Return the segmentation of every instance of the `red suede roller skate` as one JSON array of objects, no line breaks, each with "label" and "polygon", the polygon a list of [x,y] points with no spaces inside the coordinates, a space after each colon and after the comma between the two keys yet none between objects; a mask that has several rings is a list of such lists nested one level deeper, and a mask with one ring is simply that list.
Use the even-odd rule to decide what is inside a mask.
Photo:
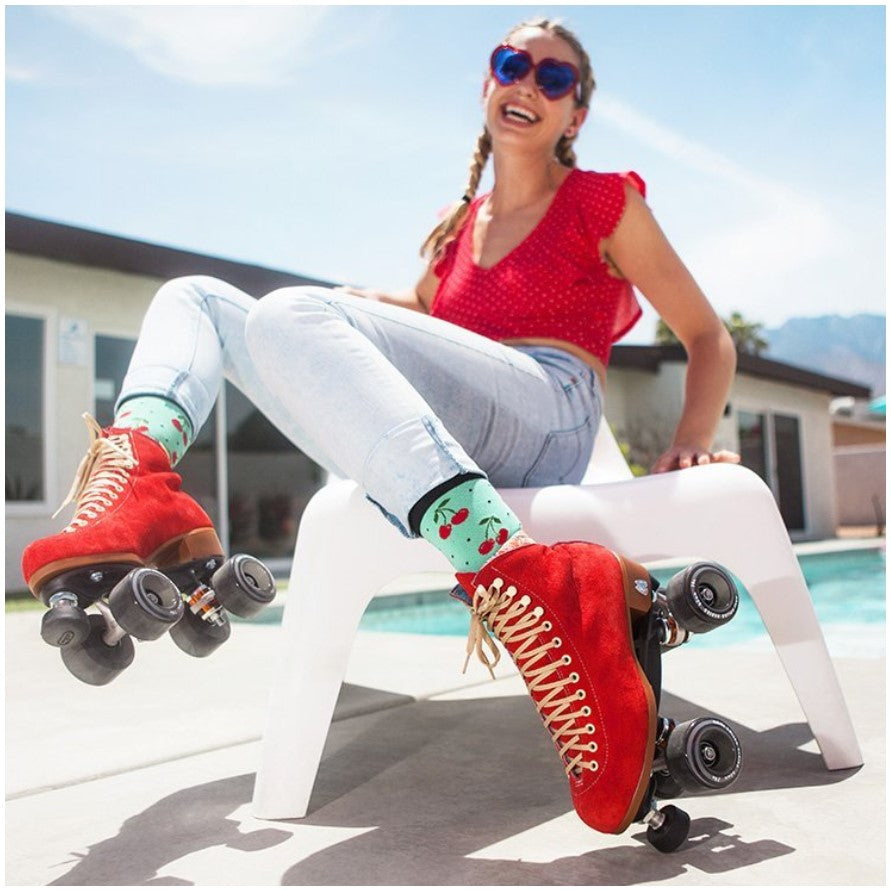
[{"label": "red suede roller skate", "polygon": [[[33,594],[51,609],[44,615],[40,633],[47,643],[61,648],[63,662],[79,680],[96,685],[108,683],[133,661],[134,648],[130,635],[141,640],[156,639],[169,629],[176,643],[190,655],[206,656],[230,636],[226,609],[239,616],[252,616],[275,597],[274,579],[264,565],[246,554],[224,561],[221,545],[209,517],[195,501],[181,490],[181,477],[172,470],[167,453],[157,442],[135,429],[101,428],[92,417],[85,415],[92,443],[76,474],[75,482],[64,504],[77,500],[74,518],[60,533],[38,540],[23,551],[22,573]],[[99,612],[84,612],[93,604]]]},{"label": "red suede roller skate", "polygon": [[[657,799],[724,788],[734,782],[741,768],[740,744],[730,727],[716,718],[701,718],[679,725],[658,715],[661,681],[660,652],[684,642],[692,632],[705,632],[730,620],[737,610],[738,594],[729,573],[714,564],[699,563],[676,575],[663,592],[645,568],[600,546],[580,541],[551,546],[528,544],[501,553],[475,574],[458,574],[459,583],[471,597],[472,622],[468,646],[491,670],[499,654],[483,623],[506,648],[520,672],[562,760],[575,808],[582,820],[599,832],[621,834],[634,820],[646,822],[648,840],[660,851],[674,851],[688,838],[689,816],[671,804],[658,810]],[[487,645],[494,659],[488,659],[483,647]]]}]

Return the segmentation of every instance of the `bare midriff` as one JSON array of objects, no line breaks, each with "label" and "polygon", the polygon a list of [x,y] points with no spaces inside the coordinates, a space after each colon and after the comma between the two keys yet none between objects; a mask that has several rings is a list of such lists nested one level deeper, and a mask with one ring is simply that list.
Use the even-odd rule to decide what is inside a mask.
[{"label": "bare midriff", "polygon": [[574,344],[554,338],[512,338],[501,341],[506,345],[519,346],[552,346],[573,354],[594,369],[600,381],[601,387],[605,392],[607,375],[605,365],[600,359],[584,349]]}]

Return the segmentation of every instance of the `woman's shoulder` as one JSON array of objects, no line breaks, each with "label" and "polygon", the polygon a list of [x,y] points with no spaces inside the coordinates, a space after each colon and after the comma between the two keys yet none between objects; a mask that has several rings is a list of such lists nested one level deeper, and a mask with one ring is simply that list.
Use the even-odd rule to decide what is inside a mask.
[{"label": "woman's shoulder", "polygon": [[623,192],[626,184],[631,186],[644,197],[646,193],[646,185],[644,180],[636,171],[612,172],[604,172],[592,170],[583,170],[576,167],[573,178],[579,193],[592,199],[601,198]]}]

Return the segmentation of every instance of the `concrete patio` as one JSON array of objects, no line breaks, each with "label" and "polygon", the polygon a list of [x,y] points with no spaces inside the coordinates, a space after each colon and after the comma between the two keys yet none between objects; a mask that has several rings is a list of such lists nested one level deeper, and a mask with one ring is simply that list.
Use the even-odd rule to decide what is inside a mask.
[{"label": "concrete patio", "polygon": [[885,656],[856,657],[856,640],[828,637],[866,762],[860,770],[826,771],[779,661],[768,643],[712,649],[683,648],[666,658],[663,712],[680,720],[708,712],[730,720],[744,744],[744,775],[728,793],[679,801],[693,819],[690,841],[678,852],[665,856],[648,847],[639,824],[621,836],[598,836],[574,816],[562,771],[519,678],[504,659],[493,683],[480,665],[461,675],[462,639],[360,631],[307,818],[297,821],[258,821],[251,816],[250,802],[279,627],[237,623],[231,640],[209,660],[191,660],[166,639],[137,645],[136,663],[107,688],[91,688],[73,679],[38,635],[39,611],[6,615],[7,740],[6,885],[576,885],[681,884],[876,885],[885,882]]}]

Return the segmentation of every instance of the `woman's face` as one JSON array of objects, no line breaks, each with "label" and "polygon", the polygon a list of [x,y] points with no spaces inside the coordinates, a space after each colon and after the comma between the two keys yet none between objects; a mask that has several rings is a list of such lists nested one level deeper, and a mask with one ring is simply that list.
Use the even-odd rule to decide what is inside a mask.
[{"label": "woman's face", "polygon": [[[518,82],[503,87],[490,73],[485,82],[483,100],[487,127],[495,147],[537,150],[552,152],[561,136],[574,136],[584,121],[588,110],[576,106],[576,90],[557,100],[549,100],[536,84],[534,69]],[[536,64],[546,58],[570,63],[578,68],[580,61],[573,49],[562,39],[540,28],[522,28],[512,33],[507,41],[511,46],[528,52]]]}]

